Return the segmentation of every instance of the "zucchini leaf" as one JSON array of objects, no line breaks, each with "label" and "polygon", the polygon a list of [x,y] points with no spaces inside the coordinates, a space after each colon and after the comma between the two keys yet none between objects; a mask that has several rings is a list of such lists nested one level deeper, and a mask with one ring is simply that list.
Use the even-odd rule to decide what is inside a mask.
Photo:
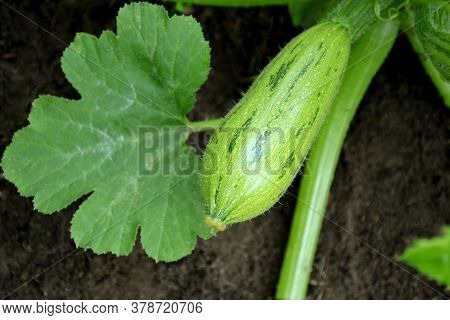
[{"label": "zucchini leaf", "polygon": [[34,196],[34,206],[39,212],[50,213],[63,209],[84,195],[89,195],[76,212],[72,221],[71,234],[78,247],[91,248],[96,253],[111,252],[118,255],[126,255],[132,250],[139,230],[142,244],[146,252],[157,261],[174,261],[190,253],[194,248],[197,235],[206,237],[209,231],[203,225],[203,210],[199,189],[198,168],[199,158],[193,149],[185,144],[187,138],[186,115],[193,107],[196,92],[206,79],[209,71],[210,57],[209,45],[204,39],[200,26],[192,17],[182,16],[169,17],[163,7],[146,3],[134,3],[121,8],[117,18],[117,35],[107,30],[98,37],[80,33],[63,53],[62,68],[67,78],[82,97],[78,101],[52,96],[40,96],[33,103],[28,126],[15,133],[12,142],[3,155],[2,164],[5,177],[16,185],[22,196]]},{"label": "zucchini leaf", "polygon": [[414,21],[413,21],[415,32],[424,50],[424,52],[430,60],[434,67],[445,81],[450,81],[450,5],[449,1],[418,1],[412,8],[414,15]]},{"label": "zucchini leaf", "polygon": [[450,226],[444,227],[441,236],[430,239],[419,239],[413,242],[398,259],[399,260],[405,262],[412,267],[429,277],[445,285],[450,286]]}]

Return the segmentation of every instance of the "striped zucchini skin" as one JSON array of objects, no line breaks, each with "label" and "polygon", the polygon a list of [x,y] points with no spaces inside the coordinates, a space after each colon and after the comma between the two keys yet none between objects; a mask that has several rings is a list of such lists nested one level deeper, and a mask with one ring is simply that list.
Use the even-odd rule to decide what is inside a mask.
[{"label": "striped zucchini skin", "polygon": [[248,220],[266,211],[277,202],[289,186],[300,168],[318,132],[338,90],[349,57],[351,41],[345,28],[338,24],[328,22],[316,26],[306,31],[290,41],[262,72],[242,99],[228,114],[212,137],[206,149],[203,161],[202,191],[207,207],[206,223],[220,232],[231,224]]}]

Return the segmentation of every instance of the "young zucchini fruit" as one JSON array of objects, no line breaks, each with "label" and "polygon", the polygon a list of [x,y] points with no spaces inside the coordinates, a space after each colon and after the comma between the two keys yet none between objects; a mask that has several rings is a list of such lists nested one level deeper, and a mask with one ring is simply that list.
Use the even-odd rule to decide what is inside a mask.
[{"label": "young zucchini fruit", "polygon": [[335,97],[347,64],[350,51],[351,41],[346,29],[338,23],[327,22],[315,26],[290,41],[268,66],[262,72],[242,99],[228,114],[212,137],[206,149],[203,161],[202,191],[207,207],[205,223],[219,231],[224,230],[228,225],[250,219],[263,213],[276,203],[289,186],[300,168],[312,144]]}]

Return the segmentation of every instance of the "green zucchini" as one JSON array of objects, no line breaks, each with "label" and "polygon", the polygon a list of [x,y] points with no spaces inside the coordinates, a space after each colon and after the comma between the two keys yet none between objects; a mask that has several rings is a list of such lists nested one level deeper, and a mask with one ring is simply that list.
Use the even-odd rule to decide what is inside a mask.
[{"label": "green zucchini", "polygon": [[231,224],[248,220],[261,214],[275,204],[288,188],[301,166],[312,144],[335,97],[348,62],[351,40],[345,28],[336,23],[327,22],[315,26],[291,40],[258,77],[248,91],[235,107],[230,111],[212,137],[205,151],[203,162],[202,190],[207,209],[205,223],[219,231]]}]

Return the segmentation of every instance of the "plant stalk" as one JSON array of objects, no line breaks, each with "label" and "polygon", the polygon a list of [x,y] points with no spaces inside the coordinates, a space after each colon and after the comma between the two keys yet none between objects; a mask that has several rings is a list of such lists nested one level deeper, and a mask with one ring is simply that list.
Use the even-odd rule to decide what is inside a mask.
[{"label": "plant stalk", "polygon": [[380,18],[376,15],[389,15],[394,10],[401,7],[404,0],[342,0],[330,13],[325,19],[325,21],[331,21],[343,25],[348,31],[353,43],[357,41],[360,37],[373,27],[373,24]]},{"label": "plant stalk", "polygon": [[342,146],[351,121],[372,79],[384,61],[391,49],[398,31],[398,24],[392,21],[380,21],[374,27],[356,42],[352,49],[348,67],[337,97],[313,146],[305,170],[308,174],[303,177],[301,183],[289,238],[276,293],[276,299],[305,299],[321,227],[332,182]]},{"label": "plant stalk", "polygon": [[214,119],[211,119],[199,121],[189,122],[188,121],[187,125],[193,132],[210,131],[216,130],[219,126],[223,119],[224,118],[218,118]]}]

